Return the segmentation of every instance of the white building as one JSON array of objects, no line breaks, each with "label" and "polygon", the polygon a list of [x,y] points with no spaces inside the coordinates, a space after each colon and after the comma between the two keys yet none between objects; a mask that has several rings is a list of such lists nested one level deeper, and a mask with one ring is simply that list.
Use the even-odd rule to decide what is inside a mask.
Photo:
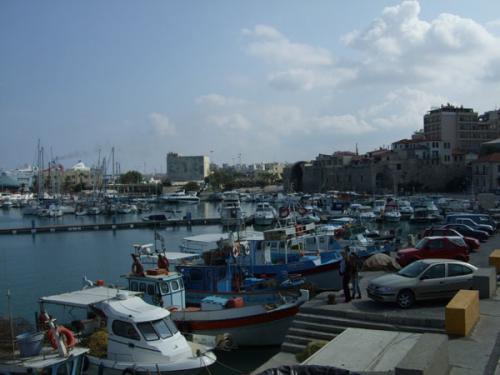
[{"label": "white building", "polygon": [[182,156],[176,153],[167,153],[167,175],[172,183],[179,182],[202,181],[210,174],[210,162],[208,156]]}]

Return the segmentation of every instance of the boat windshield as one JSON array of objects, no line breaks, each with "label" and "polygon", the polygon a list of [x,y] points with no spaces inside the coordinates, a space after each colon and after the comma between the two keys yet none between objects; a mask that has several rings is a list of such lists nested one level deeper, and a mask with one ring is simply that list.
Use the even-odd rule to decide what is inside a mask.
[{"label": "boat windshield", "polygon": [[138,323],[137,325],[141,333],[146,341],[152,341],[161,339],[165,339],[172,336],[178,332],[177,328],[173,322],[170,318],[171,317],[167,317],[162,319],[149,322]]},{"label": "boat windshield", "polygon": [[421,274],[428,266],[426,263],[417,261],[405,267],[398,272],[398,275],[411,278],[414,278]]}]

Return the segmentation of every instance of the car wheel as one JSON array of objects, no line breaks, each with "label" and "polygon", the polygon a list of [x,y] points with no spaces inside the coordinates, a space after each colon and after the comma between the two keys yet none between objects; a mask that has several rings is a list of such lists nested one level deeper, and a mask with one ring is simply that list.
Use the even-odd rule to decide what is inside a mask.
[{"label": "car wheel", "polygon": [[404,290],[400,291],[397,297],[397,302],[400,307],[404,309],[411,307],[414,303],[415,302],[415,298],[413,292],[410,290]]}]

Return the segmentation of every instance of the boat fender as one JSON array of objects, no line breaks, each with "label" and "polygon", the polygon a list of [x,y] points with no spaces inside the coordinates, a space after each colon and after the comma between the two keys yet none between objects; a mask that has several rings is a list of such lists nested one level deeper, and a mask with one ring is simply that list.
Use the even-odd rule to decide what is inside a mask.
[{"label": "boat fender", "polygon": [[[58,334],[64,336],[65,338],[65,344],[67,348],[71,348],[75,346],[76,342],[75,336],[71,330],[63,326],[58,326],[57,329]],[[48,339],[51,345],[54,349],[58,349],[57,341],[55,335],[53,334],[53,330],[49,330],[48,333]]]},{"label": "boat fender", "polygon": [[234,242],[232,251],[233,257],[237,258],[240,254],[240,245],[239,243],[235,243]]},{"label": "boat fender", "polygon": [[246,256],[250,255],[250,249],[249,245],[241,244],[240,247],[243,252],[244,255]]}]

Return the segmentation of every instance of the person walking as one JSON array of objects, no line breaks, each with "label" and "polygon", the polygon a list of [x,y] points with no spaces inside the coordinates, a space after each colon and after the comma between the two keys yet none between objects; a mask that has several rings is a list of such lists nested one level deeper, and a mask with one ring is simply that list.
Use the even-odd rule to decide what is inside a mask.
[{"label": "person walking", "polygon": [[350,290],[349,286],[351,275],[351,273],[349,258],[350,249],[347,245],[342,253],[342,260],[340,264],[340,268],[339,272],[342,277],[342,284],[345,298],[345,302],[350,302],[351,298]]},{"label": "person walking", "polygon": [[[361,297],[360,282],[360,278],[359,273],[362,267],[362,261],[356,253],[352,253],[350,256],[350,267],[351,271],[352,291],[352,299],[356,298],[360,299]],[[356,296],[357,293],[357,298]]]}]

